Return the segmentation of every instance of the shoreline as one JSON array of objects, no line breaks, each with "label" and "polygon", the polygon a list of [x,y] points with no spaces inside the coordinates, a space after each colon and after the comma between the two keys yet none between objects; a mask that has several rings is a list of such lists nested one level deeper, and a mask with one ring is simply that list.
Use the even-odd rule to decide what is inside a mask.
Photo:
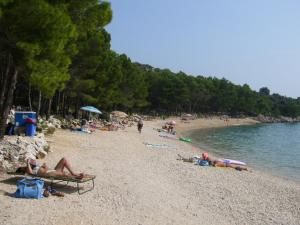
[{"label": "shoreline", "polygon": [[182,135],[186,132],[191,132],[194,130],[210,128],[218,128],[234,126],[251,125],[260,124],[262,123],[258,121],[250,118],[240,119],[230,118],[226,121],[217,117],[213,117],[208,119],[207,118],[203,118],[192,120],[191,119],[189,123],[180,122],[180,119],[172,118],[170,119],[176,119],[174,120],[178,123],[176,125],[176,129],[180,135]]},{"label": "shoreline", "polygon": [[[223,120],[218,117],[213,117],[209,119],[199,119],[191,120],[190,123],[183,123],[177,118],[171,118],[171,119],[177,122],[176,126],[177,137],[178,136],[182,136],[187,137],[192,133],[197,130],[202,130],[214,128],[223,128],[235,126],[249,126],[257,124],[261,124],[262,123],[258,121],[250,118],[241,119],[237,119],[231,118],[226,121]],[[204,152],[208,151],[210,155],[211,155],[215,158],[221,157],[220,156],[214,153],[204,149],[204,147],[198,146],[195,145],[197,144],[190,143],[189,144],[198,149],[201,153]],[[177,126],[177,124],[179,124],[179,126]]]},{"label": "shoreline", "polygon": [[[166,120],[145,121],[142,133],[138,133],[136,126],[117,131],[97,131],[92,134],[83,134],[60,129],[52,136],[48,137],[51,142],[51,151],[45,160],[52,169],[61,157],[67,157],[76,171],[96,175],[95,190],[82,195],[77,194],[76,187],[58,185],[57,190],[66,193],[64,199],[53,196],[39,200],[17,199],[8,195],[16,190],[16,179],[7,175],[0,176],[0,199],[2,206],[0,213],[0,224],[7,224],[14,225],[25,224],[38,225],[43,220],[45,225],[59,224],[104,224],[121,225],[125,224],[162,225],[169,224],[176,225],[217,224],[221,225],[236,224],[283,224],[296,225],[300,220],[300,184],[269,175],[256,170],[246,171],[238,171],[226,168],[202,167],[176,160],[178,154],[185,156],[199,154],[200,149],[185,142],[160,137],[158,132],[152,128],[160,128]],[[224,121],[199,119],[203,127],[216,126]],[[169,148],[158,148],[145,146],[144,142],[172,146]],[[187,130],[186,125],[180,126],[178,121],[179,131]]]},{"label": "shoreline", "polygon": [[[257,124],[264,124],[263,122],[257,121],[250,118],[244,119],[229,119],[229,123],[226,124],[218,123],[218,118],[214,118],[216,121],[213,122],[213,126],[210,126],[206,124],[204,126],[200,124],[203,123],[203,120],[196,121],[195,125],[191,126],[191,130],[186,127],[184,127],[180,126],[178,133],[180,136],[184,136],[187,137],[192,133],[197,130],[202,130],[214,128],[223,128],[235,126],[249,126]],[[300,184],[300,180],[286,175],[280,175],[270,172],[263,168],[258,166],[252,165],[247,165],[247,167],[251,170],[255,170],[265,174],[271,176],[288,181],[294,182],[298,184]],[[189,143],[193,146],[199,149],[200,152],[207,152],[215,158],[222,158],[222,157],[214,152],[212,152],[209,150],[204,150],[206,149],[202,146],[191,143]],[[190,122],[193,123],[193,120]],[[196,144],[200,144],[202,143],[198,143]],[[176,118],[171,118],[174,119]],[[206,120],[205,118],[204,121]],[[270,123],[265,123],[268,124]]]}]

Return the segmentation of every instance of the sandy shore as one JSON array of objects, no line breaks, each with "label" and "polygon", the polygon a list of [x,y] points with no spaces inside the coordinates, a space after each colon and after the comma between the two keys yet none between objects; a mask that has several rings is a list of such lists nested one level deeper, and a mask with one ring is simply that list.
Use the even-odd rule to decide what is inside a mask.
[{"label": "sandy shore", "polygon": [[185,122],[180,121],[178,118],[169,118],[172,119],[176,122],[176,129],[179,133],[183,133],[197,129],[201,129],[217,127],[235,126],[242,125],[251,125],[259,123],[259,122],[250,118],[238,119],[229,119],[225,121],[225,120],[220,119],[217,117],[206,118],[208,119],[203,118],[199,119]]},{"label": "sandy shore", "polygon": [[[67,194],[64,198],[52,196],[39,200],[16,199],[8,195],[16,190],[16,179],[6,175],[0,175],[0,224],[7,225],[51,225],[103,224],[134,225],[165,225],[214,224],[218,225],[245,224],[300,224],[300,184],[295,182],[272,176],[255,170],[240,172],[232,169],[208,167],[202,167],[176,160],[178,154],[189,156],[202,153],[200,150],[186,143],[160,137],[158,132],[153,129],[161,127],[163,121],[145,121],[142,134],[138,133],[136,127],[125,128],[126,130],[114,132],[97,131],[93,134],[84,134],[60,130],[50,137],[52,151],[45,160],[50,166],[54,166],[59,159],[64,156],[68,158],[77,170],[96,175],[95,189],[82,195],[77,194],[75,186],[70,185],[66,187],[58,186],[57,189]],[[177,123],[177,129],[182,132],[192,129],[227,125],[224,121],[217,119],[202,119],[189,123]],[[149,148],[142,143],[167,144],[171,148]],[[255,123],[244,118],[243,120],[229,120],[228,125]]]}]

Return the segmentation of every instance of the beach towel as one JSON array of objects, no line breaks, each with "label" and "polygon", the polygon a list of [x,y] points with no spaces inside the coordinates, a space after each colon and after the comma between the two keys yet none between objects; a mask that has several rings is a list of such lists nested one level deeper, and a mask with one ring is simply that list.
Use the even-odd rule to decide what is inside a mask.
[{"label": "beach towel", "polygon": [[172,148],[176,149],[176,146],[169,145],[165,144],[156,144],[144,142],[143,145],[144,143],[147,147],[156,148]]},{"label": "beach towel", "polygon": [[171,137],[171,135],[159,134],[160,137],[166,138],[174,140],[180,140],[178,138],[172,135]]},{"label": "beach towel", "polygon": [[192,139],[190,138],[185,137],[182,137],[178,139],[185,142],[192,142]]}]

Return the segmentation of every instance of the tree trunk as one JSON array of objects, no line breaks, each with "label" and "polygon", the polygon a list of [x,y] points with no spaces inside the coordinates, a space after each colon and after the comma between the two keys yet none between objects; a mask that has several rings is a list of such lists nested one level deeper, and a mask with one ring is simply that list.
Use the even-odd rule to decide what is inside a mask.
[{"label": "tree trunk", "polygon": [[56,108],[56,113],[58,116],[60,109],[60,96],[61,94],[59,90],[58,92],[58,96]]},{"label": "tree trunk", "polygon": [[65,119],[65,117],[66,113],[64,112],[66,111],[65,106],[65,95],[63,91],[62,96],[62,107],[61,105],[62,113],[64,114],[62,114]]},{"label": "tree trunk", "polygon": [[48,107],[48,99],[42,98],[41,107],[40,114],[42,115],[46,115],[47,117]]},{"label": "tree trunk", "polygon": [[79,110],[79,97],[76,98],[75,111],[75,118],[78,119],[79,117],[79,112],[78,114]]},{"label": "tree trunk", "polygon": [[40,114],[41,105],[42,95],[41,91],[39,90],[38,104],[37,111],[37,120],[38,118],[38,117]]},{"label": "tree trunk", "polygon": [[7,85],[7,81],[9,77],[10,67],[11,62],[11,58],[10,54],[8,54],[7,59],[6,71],[4,75],[1,80],[1,86],[0,103],[0,110],[2,113],[4,103],[5,101],[5,94],[7,90],[6,91]]},{"label": "tree trunk", "polygon": [[28,94],[28,99],[30,111],[33,111],[32,107],[31,94],[31,85],[29,85]]},{"label": "tree trunk", "polygon": [[70,107],[71,98],[67,97],[67,102],[66,100],[67,104],[65,105],[67,105],[66,112],[67,115],[69,115]]},{"label": "tree trunk", "polygon": [[[1,92],[2,93],[0,94],[5,93],[6,98],[2,98],[2,96],[1,96],[1,100],[0,119],[0,138],[4,138],[3,137],[5,133],[6,124],[10,108],[12,104],[13,96],[17,81],[18,76],[18,72],[17,68],[14,67],[13,69],[14,69],[13,73],[11,76],[9,81],[6,86],[3,86],[4,83],[2,83]],[[8,71],[7,75],[9,75],[9,71],[10,69],[8,67],[7,71]],[[8,80],[6,76],[5,78],[6,82]],[[9,64],[6,66],[10,66]]]},{"label": "tree trunk", "polygon": [[48,120],[51,114],[52,98],[50,98],[48,104],[48,109],[46,114],[47,118],[47,120]]}]

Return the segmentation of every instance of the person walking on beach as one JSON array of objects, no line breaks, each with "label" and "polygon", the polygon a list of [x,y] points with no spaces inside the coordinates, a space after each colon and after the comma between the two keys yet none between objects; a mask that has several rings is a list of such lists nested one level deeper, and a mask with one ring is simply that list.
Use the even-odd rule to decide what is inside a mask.
[{"label": "person walking on beach", "polygon": [[140,134],[141,132],[143,127],[143,123],[142,119],[139,119],[139,120],[137,124],[137,128],[139,132]]}]

